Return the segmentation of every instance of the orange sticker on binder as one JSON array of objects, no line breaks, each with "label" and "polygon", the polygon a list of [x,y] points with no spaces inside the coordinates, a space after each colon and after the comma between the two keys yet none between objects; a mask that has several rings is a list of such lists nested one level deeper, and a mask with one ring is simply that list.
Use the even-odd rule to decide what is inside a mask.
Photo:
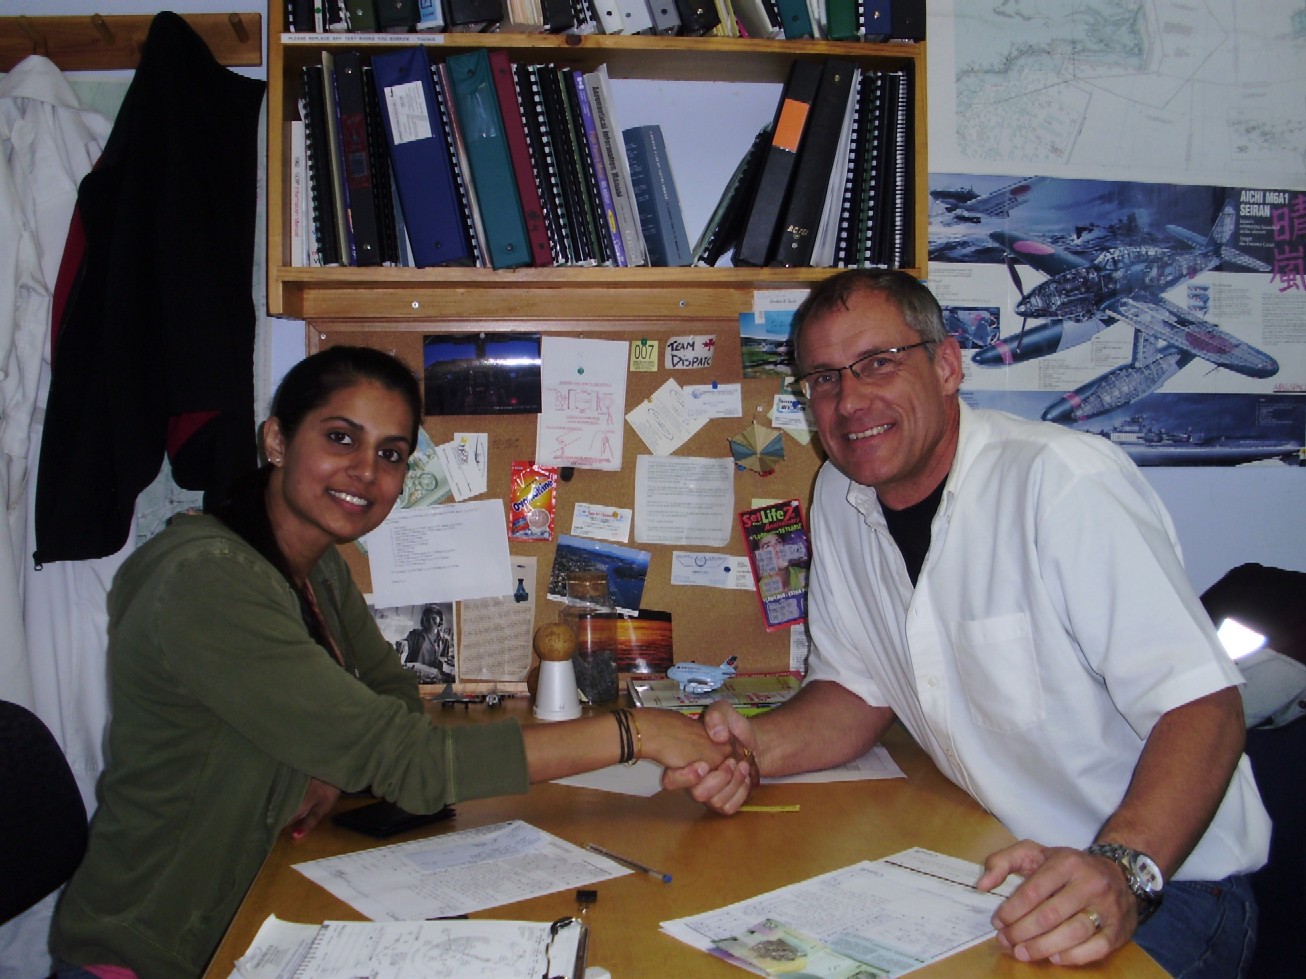
[{"label": "orange sticker on binder", "polygon": [[793,99],[786,99],[783,104],[776,127],[772,145],[795,154],[798,150],[810,105]]}]

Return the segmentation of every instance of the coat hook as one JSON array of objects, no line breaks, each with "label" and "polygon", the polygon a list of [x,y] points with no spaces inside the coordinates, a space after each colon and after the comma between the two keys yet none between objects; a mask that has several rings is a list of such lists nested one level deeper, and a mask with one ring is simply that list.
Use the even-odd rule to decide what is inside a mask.
[{"label": "coat hook", "polygon": [[239,42],[244,44],[249,42],[249,33],[242,20],[239,13],[233,12],[228,15],[229,22]]},{"label": "coat hook", "polygon": [[33,45],[33,52],[48,58],[48,44],[46,38],[35,27],[25,15],[18,15],[17,20],[19,28]]},{"label": "coat hook", "polygon": [[113,44],[115,41],[114,34],[105,20],[100,14],[96,13],[91,15],[91,22],[97,32],[106,44]]}]

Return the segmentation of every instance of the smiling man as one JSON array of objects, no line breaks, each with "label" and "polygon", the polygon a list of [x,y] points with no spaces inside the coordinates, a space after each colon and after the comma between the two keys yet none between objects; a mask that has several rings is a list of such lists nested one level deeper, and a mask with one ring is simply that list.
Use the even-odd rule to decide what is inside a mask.
[{"label": "smiling man", "polygon": [[1101,958],[1133,937],[1173,976],[1240,976],[1254,946],[1256,909],[1244,876],[1265,861],[1270,826],[1245,758],[1239,675],[1223,651],[1182,567],[1173,527],[1160,501],[1130,461],[1102,438],[963,405],[961,354],[930,291],[906,273],[859,270],[836,275],[815,288],[793,320],[799,379],[828,458],[816,481],[812,510],[813,562],[808,606],[812,646],[805,686],[787,705],[749,721],[719,702],[703,719],[715,740],[735,739],[736,756],[710,772],[705,764],[667,772],[664,781],[725,814],[738,810],[759,774],[780,775],[836,765],[865,753],[897,718],[946,774],[1023,841],[989,856],[978,887],[989,890],[1013,872],[1026,878],[993,919],[1000,943],[1018,959],[1076,965]]}]

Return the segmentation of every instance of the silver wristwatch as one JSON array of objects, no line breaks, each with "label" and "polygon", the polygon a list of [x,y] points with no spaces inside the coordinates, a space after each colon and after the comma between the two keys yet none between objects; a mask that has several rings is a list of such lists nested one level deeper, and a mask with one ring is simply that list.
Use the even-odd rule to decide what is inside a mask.
[{"label": "silver wristwatch", "polygon": [[1139,925],[1143,924],[1159,907],[1165,882],[1163,874],[1153,859],[1145,854],[1121,844],[1113,843],[1098,843],[1088,847],[1086,852],[1106,857],[1116,863],[1123,871],[1127,885],[1138,901]]}]

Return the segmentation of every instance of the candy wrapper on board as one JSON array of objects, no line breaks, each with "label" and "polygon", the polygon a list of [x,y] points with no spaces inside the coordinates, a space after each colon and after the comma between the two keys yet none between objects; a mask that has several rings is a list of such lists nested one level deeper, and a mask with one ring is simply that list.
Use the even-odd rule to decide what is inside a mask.
[{"label": "candy wrapper on board", "polygon": [[512,464],[511,477],[509,539],[523,541],[548,541],[553,539],[558,473],[557,468],[519,461]]}]

